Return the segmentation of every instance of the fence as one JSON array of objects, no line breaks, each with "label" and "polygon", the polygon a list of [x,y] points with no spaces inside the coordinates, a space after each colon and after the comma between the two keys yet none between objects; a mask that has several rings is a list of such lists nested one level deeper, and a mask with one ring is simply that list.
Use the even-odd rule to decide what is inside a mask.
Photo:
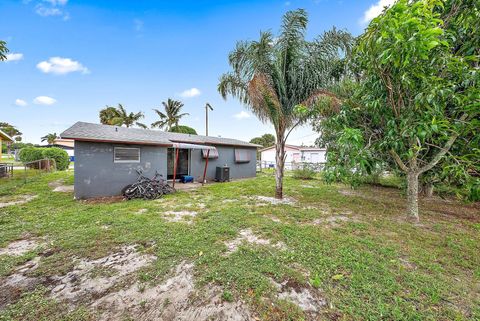
[{"label": "fence", "polygon": [[[307,167],[319,172],[323,170],[325,166],[325,163],[321,163],[301,162],[285,162],[284,169],[287,170],[292,170],[301,169]],[[262,161],[258,160],[257,163],[257,171],[261,172],[264,169],[275,169],[276,165],[276,163],[272,161]]]},{"label": "fence", "polygon": [[0,163],[0,178],[7,177],[11,177],[13,174],[13,164],[7,163]]}]

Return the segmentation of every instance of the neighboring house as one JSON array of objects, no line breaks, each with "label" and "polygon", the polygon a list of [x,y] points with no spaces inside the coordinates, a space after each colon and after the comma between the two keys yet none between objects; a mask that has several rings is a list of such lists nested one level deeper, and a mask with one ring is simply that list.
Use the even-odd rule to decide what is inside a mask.
[{"label": "neighboring house", "polygon": [[60,148],[66,151],[70,158],[70,161],[74,162],[74,140],[70,139],[62,139],[60,138],[55,140],[53,144],[45,145],[41,147],[55,147]]},{"label": "neighboring house", "polygon": [[81,122],[78,122],[60,134],[61,138],[74,140],[75,164],[75,197],[79,199],[95,197],[120,195],[123,188],[137,180],[137,169],[143,170],[143,174],[148,177],[153,177],[156,171],[169,179],[173,178],[176,151],[178,150],[178,156],[176,176],[188,175],[193,176],[196,181],[202,181],[206,162],[207,148],[210,149],[206,174],[206,180],[215,180],[216,166],[229,166],[231,179],[254,177],[256,173],[256,159],[257,145],[233,139],[166,132],[155,130],[122,127]]},{"label": "neighboring house", "polygon": [[[286,157],[285,162],[285,166],[288,170],[292,168],[292,163],[301,163],[303,162],[308,163],[321,164],[326,162],[326,149],[324,148],[307,147],[291,145],[285,145],[285,151]],[[262,163],[262,167],[274,167],[276,162],[276,154],[275,145],[260,150],[260,159]]]},{"label": "neighboring house", "polygon": [[1,163],[2,153],[2,143],[13,143],[14,141],[12,137],[11,137],[7,134],[0,130],[0,161]]}]

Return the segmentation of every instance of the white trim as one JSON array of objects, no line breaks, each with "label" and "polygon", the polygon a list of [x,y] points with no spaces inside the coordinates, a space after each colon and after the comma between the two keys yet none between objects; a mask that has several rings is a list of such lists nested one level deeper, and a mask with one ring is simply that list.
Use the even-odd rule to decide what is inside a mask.
[{"label": "white trim", "polygon": [[[140,163],[141,159],[141,149],[138,147],[128,147],[116,146],[114,147],[113,156],[113,162],[116,163]],[[115,158],[117,148],[120,149],[129,149],[138,150],[138,160],[116,160],[116,156]]]}]

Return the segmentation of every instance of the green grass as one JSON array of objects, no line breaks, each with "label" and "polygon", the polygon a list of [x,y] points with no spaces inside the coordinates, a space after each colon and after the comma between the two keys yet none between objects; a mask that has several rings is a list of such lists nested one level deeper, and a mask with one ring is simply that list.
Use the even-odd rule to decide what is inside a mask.
[{"label": "green grass", "polygon": [[[365,186],[348,196],[338,192],[349,188],[341,185],[325,185],[320,180],[298,181],[288,175],[285,179],[285,195],[297,199],[296,205],[256,206],[256,201],[246,197],[258,195],[274,196],[274,176],[269,172],[260,174],[257,178],[221,184],[213,184],[199,190],[166,196],[161,202],[138,200],[108,204],[95,204],[73,200],[71,194],[53,193],[47,183],[53,180],[65,179],[67,183],[73,183],[73,172],[38,175],[27,184],[11,181],[0,181],[0,196],[35,194],[40,196],[28,204],[0,208],[0,248],[25,234],[46,238],[53,254],[43,259],[36,273],[46,277],[65,273],[73,267],[72,257],[98,258],[110,253],[123,244],[142,244],[158,258],[154,264],[138,273],[138,279],[147,282],[160,282],[172,267],[184,260],[194,262],[196,282],[200,285],[212,282],[223,288],[222,299],[226,301],[244,299],[261,320],[300,320],[305,318],[301,310],[287,301],[277,300],[273,295],[271,279],[278,281],[290,280],[301,286],[309,283],[323,292],[328,303],[322,314],[322,319],[358,320],[472,320],[480,319],[480,298],[478,287],[480,280],[480,242],[478,204],[469,205],[439,200],[421,202],[421,224],[412,224],[404,219],[403,195],[397,189]],[[85,320],[93,317],[82,307],[69,313],[62,304],[47,298],[42,288],[23,295],[19,301],[0,312],[0,320],[34,320],[38,309],[42,320]],[[226,257],[224,241],[234,239],[240,230],[249,228],[260,237],[286,244],[286,251],[264,246],[243,245],[235,252]],[[164,211],[178,209],[191,202],[191,209],[199,212],[191,225],[167,222],[159,215]],[[8,275],[15,267],[37,255],[35,250],[21,257],[0,256],[0,275]],[[336,226],[308,224],[314,220],[326,216],[323,210],[327,208],[335,215],[347,215],[356,219]],[[139,209],[149,209],[145,214],[135,214]],[[282,222],[271,221],[270,216],[278,217]],[[241,201],[237,202],[221,202],[226,199]],[[202,210],[198,203],[204,203],[207,207]]]}]

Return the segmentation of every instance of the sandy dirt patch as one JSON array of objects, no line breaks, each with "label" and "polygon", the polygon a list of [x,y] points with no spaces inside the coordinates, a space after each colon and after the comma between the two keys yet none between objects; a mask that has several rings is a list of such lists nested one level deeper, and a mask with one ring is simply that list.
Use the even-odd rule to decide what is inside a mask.
[{"label": "sandy dirt patch", "polygon": [[267,217],[274,222],[278,223],[282,223],[282,221],[277,217],[273,215],[271,215],[267,216]]},{"label": "sandy dirt patch", "polygon": [[222,200],[222,203],[225,204],[229,203],[238,202],[238,200],[234,199],[226,199]]},{"label": "sandy dirt patch", "polygon": [[253,320],[248,307],[242,301],[232,302],[226,302],[221,299],[222,289],[214,285],[201,289],[196,289],[194,285],[193,264],[182,262],[173,271],[172,276],[161,284],[151,287],[146,287],[138,282],[124,289],[109,294],[95,302],[91,307],[100,312],[100,320],[118,320],[128,317],[132,317],[136,320],[183,320],[187,321],[228,320],[234,321]]},{"label": "sandy dirt patch", "polygon": [[296,203],[296,200],[292,198],[286,197],[285,197],[282,199],[278,199],[273,197],[261,196],[256,196],[255,199],[261,203],[265,204],[278,205],[291,205]]},{"label": "sandy dirt patch", "polygon": [[193,211],[168,211],[164,213],[163,218],[168,221],[171,222],[183,222],[188,224],[192,224],[193,223],[192,219],[197,215],[197,212]]},{"label": "sandy dirt patch", "polygon": [[54,298],[71,302],[75,302],[81,299],[91,297],[97,297],[112,287],[119,281],[126,276],[149,264],[155,260],[155,256],[137,253],[135,246],[131,245],[122,248],[117,252],[96,260],[89,260],[83,259],[78,262],[73,270],[62,276],[53,277],[53,283],[56,284],[51,291],[51,296]]},{"label": "sandy dirt patch", "polygon": [[322,295],[320,290],[316,289],[309,285],[304,286],[300,286],[296,284],[291,284],[287,281],[280,283],[278,283],[272,280],[272,284],[273,283],[277,290],[277,298],[285,300],[292,302],[297,305],[300,309],[309,315],[313,317],[317,315],[321,312],[322,308],[327,305],[327,301]]},{"label": "sandy dirt patch", "polygon": [[37,195],[18,195],[13,199],[5,201],[2,202],[0,198],[0,208],[16,205],[19,205],[24,204],[33,200],[39,196]]},{"label": "sandy dirt patch", "polygon": [[340,226],[341,223],[348,222],[360,222],[357,218],[344,215],[332,215],[334,216],[330,216],[323,218],[316,219],[311,223],[314,225],[328,225],[332,227],[335,227]]},{"label": "sandy dirt patch", "polygon": [[10,243],[4,248],[0,248],[0,255],[20,256],[32,250],[33,250],[39,246],[39,244],[38,240],[32,239],[22,239],[24,240],[20,240],[14,241]]},{"label": "sandy dirt patch", "polygon": [[227,247],[227,254],[235,252],[242,243],[246,243],[267,246],[271,246],[277,249],[281,250],[286,249],[286,245],[282,242],[274,243],[272,244],[270,240],[261,238],[257,236],[253,233],[251,229],[245,229],[240,231],[239,236],[231,241],[225,242],[225,244]]},{"label": "sandy dirt patch", "polygon": [[58,180],[56,180],[49,183],[48,184],[49,187],[55,192],[73,192],[74,190],[74,186],[72,185],[64,185],[64,180],[62,179]]},{"label": "sandy dirt patch", "polygon": [[148,212],[148,209],[142,208],[143,209],[139,209],[136,213],[135,211],[135,214],[144,214]]}]

